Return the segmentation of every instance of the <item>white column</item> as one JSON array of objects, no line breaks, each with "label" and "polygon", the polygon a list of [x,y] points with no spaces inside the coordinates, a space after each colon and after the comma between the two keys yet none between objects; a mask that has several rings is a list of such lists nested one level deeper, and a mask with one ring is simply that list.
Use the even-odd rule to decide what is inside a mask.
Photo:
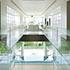
[{"label": "white column", "polygon": [[21,57],[24,61],[24,46],[25,45],[21,44]]}]

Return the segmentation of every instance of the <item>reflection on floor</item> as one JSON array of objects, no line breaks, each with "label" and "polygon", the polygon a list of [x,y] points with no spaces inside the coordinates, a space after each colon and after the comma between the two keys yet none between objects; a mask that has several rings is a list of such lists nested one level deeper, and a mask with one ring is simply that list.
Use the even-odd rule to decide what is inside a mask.
[{"label": "reflection on floor", "polygon": [[[55,46],[53,45],[49,42],[51,41],[46,40],[48,41],[28,41],[22,42],[24,41],[17,42],[18,44],[14,46],[13,46],[12,50],[14,54],[15,55],[9,54],[1,56],[0,57],[0,62],[1,64],[4,63],[8,63],[6,64],[14,62],[15,64],[18,63],[18,64],[23,63],[21,64],[28,63],[37,63],[35,64],[40,63],[42,63],[49,64],[47,63],[52,64],[67,64],[67,66],[69,62],[70,64],[69,60],[70,62],[70,58],[69,54],[70,56],[70,51],[68,51],[69,49],[70,41],[66,41],[65,39],[60,39],[61,41],[61,46],[58,47],[57,45],[54,47],[57,47],[55,48],[52,48]],[[57,40],[58,37],[56,36],[58,36],[56,32],[54,31],[55,32],[50,33],[52,32],[48,32],[51,34],[47,35],[52,37],[49,37],[53,40],[52,41],[56,43],[58,39]],[[44,33],[41,31],[38,32],[40,33],[33,31],[35,32],[27,31],[29,32],[25,31],[22,32],[21,30],[22,34],[26,35],[30,34],[33,35],[37,34],[36,35],[38,34],[41,35]],[[20,36],[21,37],[19,33],[21,32],[20,31],[12,33],[12,43],[14,39],[15,40],[14,38],[16,38],[16,39]],[[66,70],[66,68],[69,68],[69,70],[70,70],[70,68],[69,67],[65,66],[67,67],[63,66],[63,70],[65,69]],[[15,33],[15,35],[13,38],[13,34]],[[53,33],[55,37],[53,37],[52,33]],[[60,66],[62,68],[60,65],[58,70],[60,70]],[[56,51],[56,48],[58,49]],[[21,68],[23,66],[22,64]],[[19,67],[18,65],[17,69]],[[38,40],[41,38],[37,39]]]}]

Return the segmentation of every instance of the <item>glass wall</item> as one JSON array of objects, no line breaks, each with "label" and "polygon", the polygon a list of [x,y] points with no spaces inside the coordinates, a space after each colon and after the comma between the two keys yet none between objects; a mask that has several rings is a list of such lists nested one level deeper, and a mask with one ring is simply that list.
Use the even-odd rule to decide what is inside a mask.
[{"label": "glass wall", "polygon": [[42,17],[37,16],[39,17],[35,16],[32,16],[34,17],[28,16],[30,17],[25,17],[25,21],[27,25],[31,24],[35,25],[33,24],[41,25],[45,23],[45,19],[46,18]]},{"label": "glass wall", "polygon": [[20,31],[20,27],[22,19],[19,12],[12,8],[8,6],[7,7],[7,28],[8,32],[7,37],[7,43],[8,47],[11,47],[19,37],[21,33]]},{"label": "glass wall", "polygon": [[11,28],[13,28],[19,25],[20,25],[20,16],[18,12],[8,6],[7,7],[7,26],[8,30]]}]

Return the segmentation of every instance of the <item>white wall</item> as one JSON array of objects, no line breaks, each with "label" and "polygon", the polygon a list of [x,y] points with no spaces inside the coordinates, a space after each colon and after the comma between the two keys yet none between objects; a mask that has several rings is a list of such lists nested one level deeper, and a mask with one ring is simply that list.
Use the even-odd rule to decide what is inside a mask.
[{"label": "white wall", "polygon": [[7,27],[6,18],[6,2],[3,2],[6,0],[2,0],[1,3],[1,32],[4,34],[8,33],[6,31]]},{"label": "white wall", "polygon": [[[58,24],[57,27],[60,27],[62,32],[61,33],[65,35],[65,34],[67,34],[67,3],[66,3],[66,0],[56,0],[56,2],[51,7],[49,7],[49,9],[46,11],[46,17],[47,17],[53,14],[53,15],[58,13],[61,12],[61,25],[59,26]],[[58,7],[61,7],[61,11],[57,10]],[[53,13],[55,13],[53,14]],[[52,25],[54,25],[52,24]]]},{"label": "white wall", "polygon": [[12,0],[1,0],[1,31],[3,34],[7,34],[7,17],[6,19],[7,13],[7,6],[8,6],[20,13],[21,18],[22,17],[25,16],[23,12],[19,10],[19,8],[10,1]]},{"label": "white wall", "polygon": [[[67,2],[64,0],[60,3],[62,4],[61,7],[62,20],[61,22],[62,28],[62,34],[66,35],[67,33]],[[64,38],[66,37],[64,36],[63,36]]]},{"label": "white wall", "polygon": [[[8,26],[7,21],[7,6],[11,7],[13,9],[19,13],[21,18],[20,19],[21,23],[20,21],[20,25],[24,23],[23,22],[22,19],[23,21],[23,16],[25,16],[23,12],[14,4],[10,1],[12,0],[1,0],[1,33],[6,35],[7,37],[8,40],[9,40],[8,38],[12,38],[10,36],[12,36],[13,38],[11,40],[15,39],[13,40],[16,42],[16,36],[15,38],[16,32],[13,33],[13,35],[14,36],[10,35],[10,32],[13,32],[13,29],[12,31],[8,31],[7,26]],[[15,25],[15,27],[13,26],[14,27],[10,27],[15,30],[16,28],[16,30],[22,27],[19,26],[19,27]],[[18,40],[21,34],[22,36],[22,33],[20,33],[24,31],[23,30],[20,32],[18,39],[17,37],[17,41]],[[22,28],[24,28],[23,25]],[[13,44],[15,43],[11,41],[13,43]],[[10,41],[7,41],[9,42],[10,42]],[[9,34],[9,37],[8,35]],[[9,46],[9,43],[8,44]]]}]

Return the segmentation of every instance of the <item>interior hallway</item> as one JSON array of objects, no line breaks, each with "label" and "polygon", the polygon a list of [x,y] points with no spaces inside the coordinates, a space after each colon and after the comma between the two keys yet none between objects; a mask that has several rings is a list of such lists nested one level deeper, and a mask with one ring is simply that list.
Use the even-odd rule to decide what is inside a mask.
[{"label": "interior hallway", "polygon": [[0,0],[0,70],[70,70],[70,0]]}]

